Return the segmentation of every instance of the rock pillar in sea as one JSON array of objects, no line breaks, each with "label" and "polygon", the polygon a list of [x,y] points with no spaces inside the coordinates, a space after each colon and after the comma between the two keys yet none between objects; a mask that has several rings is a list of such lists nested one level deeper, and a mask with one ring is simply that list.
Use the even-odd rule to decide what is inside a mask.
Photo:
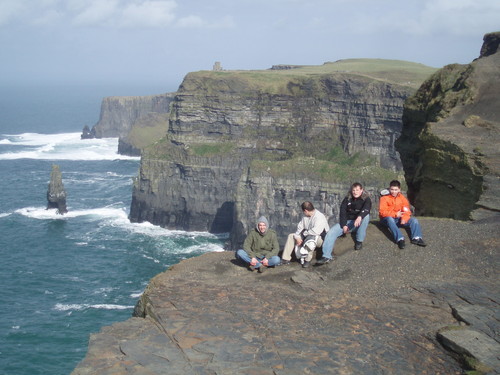
[{"label": "rock pillar in sea", "polygon": [[66,205],[66,192],[63,185],[62,180],[62,175],[60,169],[58,165],[52,165],[52,168],[49,185],[48,184],[47,198],[48,202],[47,209],[57,208],[57,213],[62,215],[68,212]]}]

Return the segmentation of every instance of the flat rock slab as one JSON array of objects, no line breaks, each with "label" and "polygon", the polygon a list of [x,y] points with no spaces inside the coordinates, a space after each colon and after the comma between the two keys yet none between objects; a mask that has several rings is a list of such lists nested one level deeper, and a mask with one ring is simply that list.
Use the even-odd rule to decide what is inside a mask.
[{"label": "flat rock slab", "polygon": [[483,333],[470,329],[452,329],[441,331],[438,336],[445,346],[458,354],[472,358],[477,360],[486,366],[490,371],[494,371],[500,369],[500,344],[496,341]]},{"label": "flat rock slab", "polygon": [[[335,261],[323,266],[314,266],[304,269],[297,263],[268,270],[262,274],[250,271],[234,259],[234,252],[210,253],[184,261],[152,279],[135,309],[137,317],[104,328],[91,336],[88,353],[72,374],[246,374],[462,374],[463,370],[456,358],[437,340],[436,333],[444,327],[466,325],[463,320],[468,319],[476,331],[495,348],[498,343],[498,332],[491,320],[498,316],[499,289],[498,284],[498,223],[490,222],[473,224],[447,220],[421,219],[428,246],[424,248],[408,244],[406,250],[400,251],[375,224],[369,226],[367,239],[362,251],[352,251],[353,241],[349,236],[340,239],[335,250],[346,250]],[[478,246],[470,246],[471,239],[476,239]],[[464,318],[453,316],[459,310]],[[469,341],[461,338],[454,341]]]}]

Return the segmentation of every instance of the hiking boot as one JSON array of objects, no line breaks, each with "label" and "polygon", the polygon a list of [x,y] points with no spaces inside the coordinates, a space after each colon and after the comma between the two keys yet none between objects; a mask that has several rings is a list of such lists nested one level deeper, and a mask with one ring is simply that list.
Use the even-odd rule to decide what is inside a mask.
[{"label": "hiking boot", "polygon": [[416,239],[412,239],[411,242],[412,244],[424,247],[426,246],[426,243],[422,240],[424,239],[418,238],[414,238]]},{"label": "hiking boot", "polygon": [[265,272],[267,267],[266,267],[262,265],[258,268],[258,273],[263,273]]},{"label": "hiking boot", "polygon": [[355,243],[354,250],[361,250],[363,245],[362,246],[362,242],[360,242],[356,241]]},{"label": "hiking boot", "polygon": [[302,264],[302,268],[308,268],[310,265],[310,261],[304,261]]},{"label": "hiking boot", "polygon": [[252,265],[248,265],[248,269],[252,272],[256,271],[257,269],[256,270],[255,266]]},{"label": "hiking boot", "polygon": [[282,259],[279,265],[288,265],[292,262],[290,260],[286,260]]},{"label": "hiking boot", "polygon": [[405,241],[406,240],[402,239],[397,242],[399,249],[404,249],[405,247]]},{"label": "hiking boot", "polygon": [[332,259],[324,257],[322,257],[322,258],[318,260],[315,264],[317,265],[321,265],[329,263]]}]

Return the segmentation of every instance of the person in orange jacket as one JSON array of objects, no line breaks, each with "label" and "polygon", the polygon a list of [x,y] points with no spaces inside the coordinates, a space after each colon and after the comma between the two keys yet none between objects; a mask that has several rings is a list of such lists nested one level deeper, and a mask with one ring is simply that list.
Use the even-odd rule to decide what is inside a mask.
[{"label": "person in orange jacket", "polygon": [[401,194],[400,182],[397,180],[390,181],[389,190],[389,194],[381,197],[379,204],[379,212],[380,222],[384,225],[388,227],[395,241],[400,249],[405,249],[405,239],[399,227],[409,227],[410,229],[411,243],[420,246],[426,246],[426,245],[422,238],[422,233],[420,225],[417,219],[412,216],[409,202],[406,197]]}]

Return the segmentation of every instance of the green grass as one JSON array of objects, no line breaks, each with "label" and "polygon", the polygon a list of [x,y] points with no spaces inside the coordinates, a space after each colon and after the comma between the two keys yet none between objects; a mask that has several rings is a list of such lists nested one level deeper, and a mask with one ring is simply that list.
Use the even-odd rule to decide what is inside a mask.
[{"label": "green grass", "polygon": [[355,157],[351,157],[349,163],[321,160],[310,157],[302,157],[279,161],[254,160],[251,164],[251,168],[252,174],[269,174],[276,178],[305,178],[324,182],[349,181],[359,181],[365,184],[369,184],[380,183],[380,181],[390,181],[394,179],[403,180],[403,176],[396,172],[390,171],[372,164],[359,163]]},{"label": "green grass", "polygon": [[232,143],[228,142],[222,143],[206,143],[190,144],[188,149],[190,154],[197,156],[208,157],[222,155],[226,155],[233,151],[235,147]]},{"label": "green grass", "polygon": [[282,94],[290,91],[289,83],[294,82],[300,85],[313,79],[325,78],[329,76],[342,77],[348,77],[352,75],[364,77],[371,80],[376,80],[409,87],[415,89],[419,87],[422,82],[433,74],[437,69],[421,64],[398,60],[372,59],[350,59],[330,62],[317,66],[299,66],[292,69],[280,70],[236,70],[215,72],[211,71],[201,71],[188,74],[189,78],[198,82],[184,81],[187,90],[198,88],[203,84],[199,79],[208,79],[219,83],[211,83],[212,87],[203,87],[212,92],[220,90],[241,91],[248,90],[252,91],[259,90],[270,93]]}]

